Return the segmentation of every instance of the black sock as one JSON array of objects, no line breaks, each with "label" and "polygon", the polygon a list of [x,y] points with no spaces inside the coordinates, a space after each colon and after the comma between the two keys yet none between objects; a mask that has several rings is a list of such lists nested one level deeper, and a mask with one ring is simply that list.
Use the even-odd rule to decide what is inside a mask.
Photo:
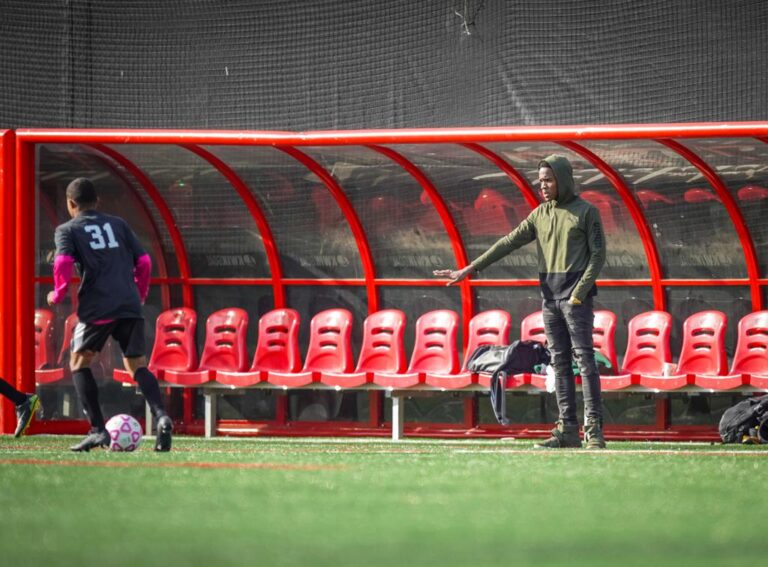
[{"label": "black sock", "polygon": [[157,418],[167,415],[163,403],[161,393],[157,379],[147,367],[141,367],[134,373],[134,379],[138,385],[145,399],[149,405],[153,416]]},{"label": "black sock", "polygon": [[10,384],[4,380],[0,378],[0,393],[7,398],[17,406],[23,403],[27,400],[27,395],[17,390]]},{"label": "black sock", "polygon": [[101,431],[105,430],[105,422],[99,404],[98,388],[90,368],[83,368],[72,373],[72,378],[79,398],[93,430]]}]

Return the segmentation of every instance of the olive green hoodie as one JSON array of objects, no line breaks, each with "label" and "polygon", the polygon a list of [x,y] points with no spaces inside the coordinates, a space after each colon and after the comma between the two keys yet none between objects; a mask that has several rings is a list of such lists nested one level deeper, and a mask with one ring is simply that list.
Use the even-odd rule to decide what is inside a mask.
[{"label": "olive green hoodie", "polygon": [[597,209],[574,193],[574,182],[571,164],[564,156],[552,155],[541,161],[540,167],[547,166],[552,169],[557,183],[558,199],[541,204],[509,234],[499,240],[488,250],[471,263],[479,271],[524,245],[536,240],[538,253],[538,263],[541,292],[544,299],[567,299],[572,296],[582,300],[597,293],[595,282],[606,258],[606,250],[601,221]]}]

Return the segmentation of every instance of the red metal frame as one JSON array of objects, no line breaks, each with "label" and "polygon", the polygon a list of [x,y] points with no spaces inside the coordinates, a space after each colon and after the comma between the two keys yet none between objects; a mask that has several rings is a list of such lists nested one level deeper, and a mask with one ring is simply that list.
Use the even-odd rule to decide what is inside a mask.
[{"label": "red metal frame", "polygon": [[648,262],[655,309],[660,310],[666,310],[666,298],[661,284],[662,270],[658,251],[650,228],[637,200],[629,189],[621,176],[603,160],[591,151],[579,144],[568,141],[560,141],[559,144],[573,151],[594,165],[612,184],[627,208],[640,234]]},{"label": "red metal frame", "polygon": [[[407,279],[377,278],[366,235],[349,200],[331,175],[297,147],[353,145],[369,147],[389,157],[416,179],[427,192],[444,223],[460,266],[467,263],[463,242],[440,195],[423,172],[385,144],[457,143],[489,160],[510,178],[532,207],[539,201],[525,178],[498,155],[484,147],[484,143],[511,142],[557,142],[579,154],[600,169],[618,191],[639,230],[648,256],[650,279],[620,280],[600,279],[599,286],[651,286],[656,306],[665,306],[663,288],[677,286],[750,285],[754,308],[762,307],[767,278],[760,278],[754,246],[735,202],[713,169],[686,147],[668,138],[749,137],[768,143],[768,122],[729,124],[649,124],[645,125],[434,129],[296,133],[284,132],[160,131],[90,130],[86,131],[30,129],[1,133],[3,221],[11,210],[12,222],[3,224],[16,235],[15,246],[5,239],[0,249],[0,259],[5,266],[13,265],[13,286],[0,287],[4,292],[0,309],[5,321],[0,339],[4,347],[15,344],[16,336],[31,337],[34,305],[34,269],[35,247],[33,223],[15,221],[28,218],[34,207],[34,145],[41,143],[78,143],[92,145],[125,167],[142,184],[157,206],[170,232],[180,261],[180,278],[156,278],[155,283],[181,284],[186,302],[192,303],[194,285],[270,285],[274,286],[307,285],[325,286],[344,285],[366,286],[370,312],[378,309],[378,286],[442,286],[445,282],[429,278]],[[269,145],[294,157],[321,179],[344,212],[359,247],[365,278],[312,279],[276,277],[235,279],[191,278],[181,235],[174,231],[173,217],[164,200],[140,169],[115,150],[103,144],[134,144],[175,144],[189,149],[197,145]],[[706,176],[728,210],[744,247],[749,279],[706,280],[663,279],[660,259],[640,206],[617,172],[577,142],[589,140],[620,140],[645,139],[661,142],[694,165]],[[0,353],[0,370],[16,375],[19,387],[32,388],[34,353],[32,341],[20,340],[11,354]],[[293,431],[300,434],[359,434],[366,428],[353,425],[351,430],[331,424],[307,424],[307,428],[288,422],[286,398],[278,393],[277,418],[273,425],[261,431]],[[656,438],[700,438],[713,436],[713,428],[685,428],[669,426],[667,400],[658,401]],[[523,280],[483,280],[463,282],[461,289],[465,322],[473,313],[471,287],[498,286],[537,286],[537,279]],[[464,435],[477,418],[475,405],[466,401],[464,427],[433,424],[410,427],[408,431],[449,436],[452,429]],[[476,424],[471,433],[479,435],[509,434],[511,430]],[[229,179],[236,191],[248,190],[242,182],[235,184],[226,164],[220,163],[217,169]],[[369,402],[376,407],[368,426],[379,423],[380,392]],[[633,437],[632,428],[622,426],[615,434]],[[647,438],[650,433],[645,426],[637,430],[637,437]],[[520,427],[518,436],[542,433]],[[52,431],[61,426],[51,422],[44,426]],[[191,432],[199,425],[197,421],[186,424]],[[7,419],[0,424],[7,431],[10,425]],[[15,191],[7,191],[15,179]]]},{"label": "red metal frame", "polygon": [[360,253],[366,287],[369,313],[378,312],[378,296],[375,284],[375,268],[369,243],[365,232],[354,208],[343,190],[333,177],[316,161],[304,152],[292,147],[277,146],[277,148],[300,162],[313,173],[318,176],[339,205],[349,225],[358,247]]},{"label": "red metal frame", "polygon": [[[16,216],[15,211],[15,133],[9,130],[0,130],[0,264],[3,268],[3,277],[0,277],[0,335],[0,378],[4,379],[12,385],[17,386],[15,369],[16,337],[14,326],[15,316],[15,283],[14,241]],[[15,427],[15,416],[13,403],[3,397],[0,401],[0,433],[11,433]]]}]

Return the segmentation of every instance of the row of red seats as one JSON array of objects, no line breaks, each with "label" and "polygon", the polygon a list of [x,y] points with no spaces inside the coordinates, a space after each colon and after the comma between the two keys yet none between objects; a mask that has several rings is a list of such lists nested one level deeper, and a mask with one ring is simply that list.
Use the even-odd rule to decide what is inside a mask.
[{"label": "row of red seats", "polygon": [[[181,308],[164,311],[157,319],[155,342],[149,364],[162,381],[181,386],[199,386],[212,382],[233,387],[247,387],[263,382],[292,389],[317,383],[340,388],[353,388],[373,384],[381,387],[406,388],[423,385],[454,390],[474,385],[488,386],[488,377],[468,373],[465,364],[474,349],[484,344],[501,345],[507,343],[512,319],[506,311],[493,310],[480,313],[471,319],[464,365],[460,366],[456,341],[459,319],[455,311],[437,309],[418,318],[412,355],[407,364],[404,346],[405,314],[397,309],[382,310],[369,316],[364,323],[363,341],[356,365],[351,347],[352,314],[344,309],[331,309],[317,314],[311,321],[308,351],[302,366],[298,342],[299,314],[291,309],[274,309],[260,318],[255,356],[249,366],[246,338],[248,315],[242,308],[218,310],[207,319],[205,344],[198,364],[195,336],[197,317],[193,309]],[[672,325],[672,315],[661,311],[649,311],[635,316],[628,325],[628,344],[619,373],[600,377],[605,390],[618,390],[633,387],[669,391],[691,386],[712,390],[727,390],[749,385],[759,389],[768,389],[768,310],[749,314],[740,320],[736,351],[729,371],[725,349],[726,314],[718,311],[704,311],[690,316],[683,324],[683,342],[677,365],[673,365],[669,342]],[[595,311],[594,347],[610,361],[613,369],[618,368],[615,346],[616,315],[608,310]],[[528,316],[521,322],[521,338],[546,342],[541,311]],[[511,376],[506,387],[532,386],[544,390],[546,377],[535,374]],[[114,370],[115,380],[133,383],[125,371]],[[36,330],[45,333],[36,313]],[[71,332],[71,315],[65,328]],[[62,353],[69,343],[66,335]]]}]

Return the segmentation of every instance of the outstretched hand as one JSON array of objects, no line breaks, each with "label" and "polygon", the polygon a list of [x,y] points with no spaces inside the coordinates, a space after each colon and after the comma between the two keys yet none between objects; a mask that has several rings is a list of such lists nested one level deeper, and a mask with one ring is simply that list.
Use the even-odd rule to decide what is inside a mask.
[{"label": "outstretched hand", "polygon": [[441,270],[434,270],[432,274],[436,277],[447,277],[450,281],[445,285],[449,286],[454,285],[475,272],[474,266],[470,265],[460,270],[443,269]]}]

